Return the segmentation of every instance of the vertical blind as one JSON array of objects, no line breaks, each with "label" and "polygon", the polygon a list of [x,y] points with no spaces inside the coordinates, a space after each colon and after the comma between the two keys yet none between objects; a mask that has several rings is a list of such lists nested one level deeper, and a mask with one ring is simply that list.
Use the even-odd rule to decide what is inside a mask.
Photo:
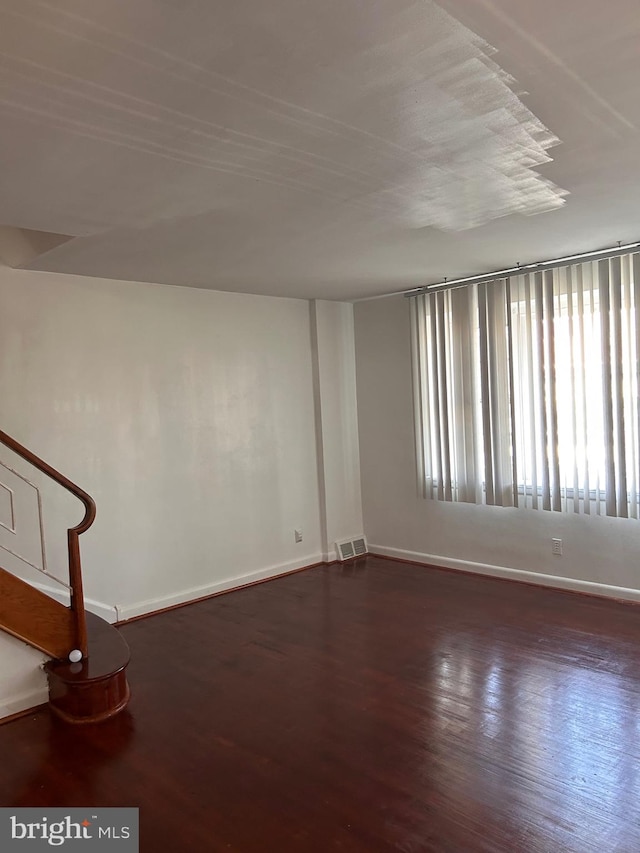
[{"label": "vertical blind", "polygon": [[640,254],[631,254],[420,295],[412,300],[414,372],[419,471],[424,495],[435,499],[640,518],[639,434],[640,430]]}]

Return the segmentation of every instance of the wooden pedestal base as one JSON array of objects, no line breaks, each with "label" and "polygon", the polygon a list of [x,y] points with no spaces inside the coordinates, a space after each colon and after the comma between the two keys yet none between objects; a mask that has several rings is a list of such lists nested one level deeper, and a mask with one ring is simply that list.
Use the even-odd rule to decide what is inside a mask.
[{"label": "wooden pedestal base", "polygon": [[89,652],[88,658],[78,663],[71,663],[67,661],[50,661],[45,666],[49,683],[49,702],[52,712],[67,723],[76,724],[98,723],[110,718],[125,708],[129,700],[130,692],[126,676],[126,670],[130,656],[128,645],[118,630],[108,623],[93,614],[87,613],[87,621]]}]

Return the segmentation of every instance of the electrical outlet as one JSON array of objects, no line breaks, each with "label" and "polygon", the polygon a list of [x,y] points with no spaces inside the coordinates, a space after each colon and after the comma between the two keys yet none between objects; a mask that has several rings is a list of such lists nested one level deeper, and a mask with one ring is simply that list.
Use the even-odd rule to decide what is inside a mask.
[{"label": "electrical outlet", "polygon": [[551,543],[552,541],[552,555],[562,556],[562,539],[556,538],[552,538]]},{"label": "electrical outlet", "polygon": [[296,543],[299,543],[303,541],[303,534],[302,529],[295,529],[294,532],[294,538]]}]

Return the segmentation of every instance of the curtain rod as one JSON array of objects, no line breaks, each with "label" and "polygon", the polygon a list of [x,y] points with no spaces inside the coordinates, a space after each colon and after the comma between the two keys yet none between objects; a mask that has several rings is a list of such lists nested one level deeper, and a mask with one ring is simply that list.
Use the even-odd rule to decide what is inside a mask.
[{"label": "curtain rod", "polygon": [[550,260],[526,264],[474,276],[470,276],[426,285],[403,292],[404,297],[409,298],[434,291],[466,286],[477,283],[488,282],[507,277],[524,273],[545,270],[593,259],[606,259],[628,253],[640,248],[640,241],[599,250],[576,254]]}]

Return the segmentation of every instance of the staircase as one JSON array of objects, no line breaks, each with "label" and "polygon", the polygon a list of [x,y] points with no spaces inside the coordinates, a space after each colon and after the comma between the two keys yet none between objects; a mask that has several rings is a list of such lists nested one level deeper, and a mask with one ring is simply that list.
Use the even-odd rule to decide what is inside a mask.
[{"label": "staircase", "polygon": [[[84,604],[79,538],[94,522],[96,510],[93,498],[10,436],[0,430],[0,450],[4,446],[78,498],[84,506],[85,514],[80,523],[67,531],[69,579],[70,607],[66,606],[0,566],[0,629],[27,643],[51,658],[45,665],[49,686],[49,705],[53,713],[67,723],[77,724],[96,723],[114,716],[126,706],[130,695],[126,675],[130,654],[125,640],[117,629],[94,614],[85,611]],[[0,522],[8,539],[17,533],[13,510],[13,491],[0,483],[10,496],[9,523]],[[12,473],[36,489],[40,509],[40,493],[35,486],[2,462],[2,469]],[[0,560],[3,550],[22,561],[16,551],[0,543]],[[26,560],[30,566],[49,576],[44,558],[42,567]],[[44,556],[44,529],[40,518],[41,549]]]}]

